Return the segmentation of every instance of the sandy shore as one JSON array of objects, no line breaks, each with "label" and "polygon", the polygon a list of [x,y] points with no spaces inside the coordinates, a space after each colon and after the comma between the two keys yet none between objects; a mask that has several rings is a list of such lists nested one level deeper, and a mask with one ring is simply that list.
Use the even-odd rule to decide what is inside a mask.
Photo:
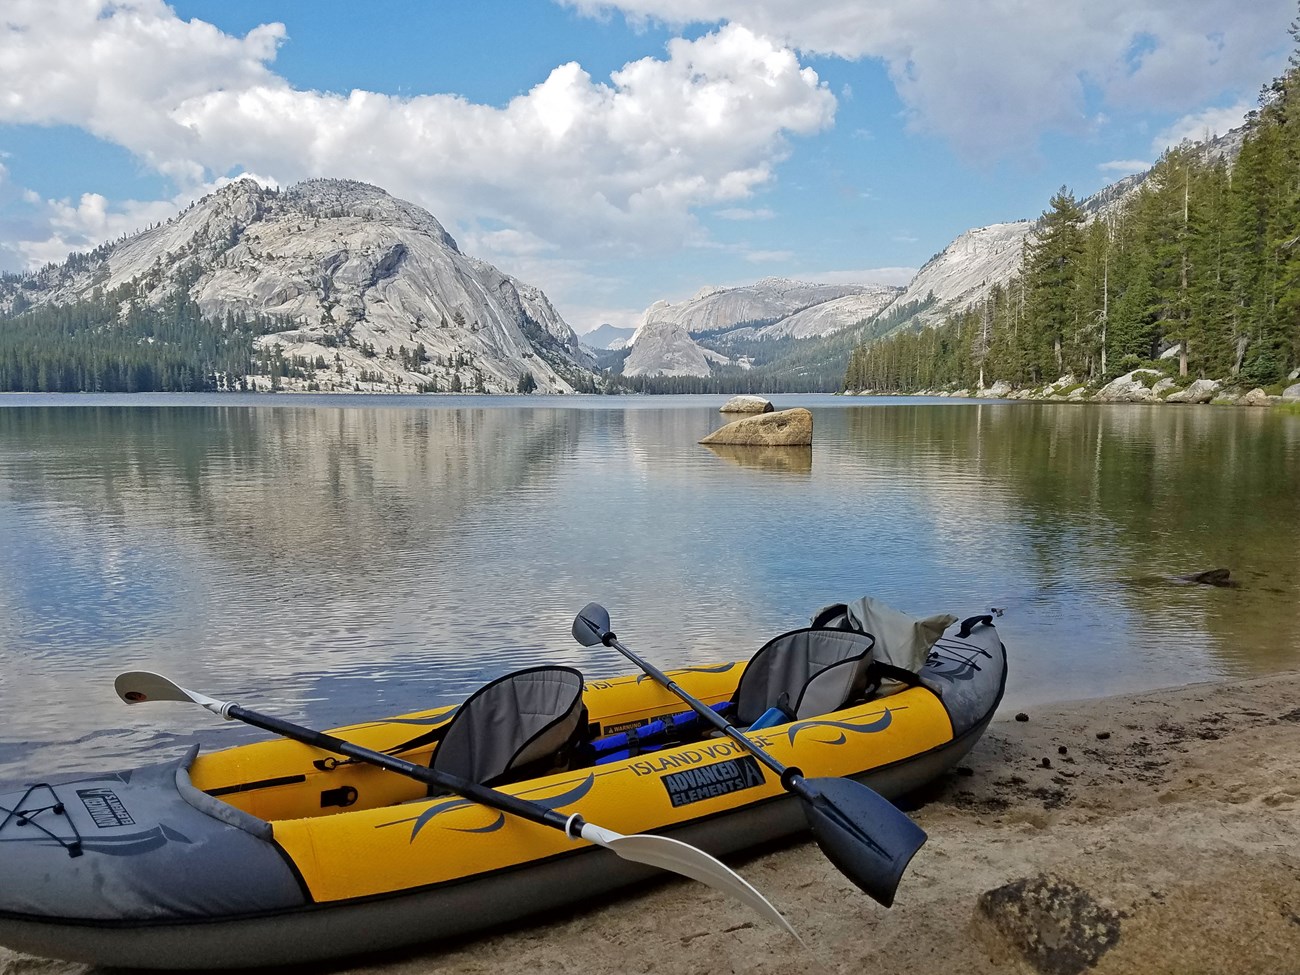
[{"label": "sandy shore", "polygon": [[[791,844],[733,864],[785,913],[807,942],[807,949],[752,920],[745,909],[698,885],[672,880],[638,896],[465,943],[301,971],[306,975],[467,975],[471,973],[709,973],[944,973],[1046,972],[1052,975],[1143,973],[1272,973],[1300,975],[1300,672],[1035,709],[1026,721],[998,719],[964,765],[917,799],[913,813],[931,837],[908,870],[893,909],[879,908],[844,880],[810,843]],[[87,968],[20,956],[0,948],[1,975],[83,975]]]}]

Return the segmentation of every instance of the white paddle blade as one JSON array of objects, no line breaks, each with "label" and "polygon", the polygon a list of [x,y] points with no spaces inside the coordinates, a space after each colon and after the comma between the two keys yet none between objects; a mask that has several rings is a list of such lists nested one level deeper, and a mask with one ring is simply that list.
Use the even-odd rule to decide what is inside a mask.
[{"label": "white paddle blade", "polygon": [[114,686],[119,697],[128,704],[135,704],[156,701],[179,701],[195,703],[225,718],[228,704],[179,686],[167,678],[153,672],[123,672],[115,679]]},{"label": "white paddle blade", "polygon": [[802,944],[802,939],[777,909],[758,891],[738,874],[717,859],[695,847],[671,838],[648,834],[622,835],[585,823],[581,834],[584,838],[603,846],[624,859],[672,871],[705,884],[744,903],[766,920],[787,932]]}]

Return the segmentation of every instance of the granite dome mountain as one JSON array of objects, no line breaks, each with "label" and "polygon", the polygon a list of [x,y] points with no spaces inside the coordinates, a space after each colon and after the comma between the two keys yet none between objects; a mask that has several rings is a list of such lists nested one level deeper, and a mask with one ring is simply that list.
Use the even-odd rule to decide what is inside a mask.
[{"label": "granite dome mountain", "polygon": [[222,324],[257,316],[263,323],[257,344],[298,367],[275,379],[279,388],[396,391],[435,390],[501,392],[533,387],[542,392],[565,393],[593,386],[592,360],[543,292],[465,253],[432,215],[371,185],[347,180],[317,178],[278,191],[241,178],[201,199],[170,220],[25,278],[17,288],[10,280],[0,298],[11,313],[21,307],[69,303],[125,287],[130,301],[159,306],[180,288],[209,320]]},{"label": "granite dome mountain", "polygon": [[[869,321],[903,289],[877,285],[812,283],[781,278],[766,278],[752,284],[729,288],[707,287],[682,303],[656,302],[645,311],[641,323],[627,345],[630,349],[622,371],[625,376],[706,377],[724,368],[748,370],[767,357],[768,350],[807,340],[828,339]],[[768,363],[772,374],[785,371],[779,356]],[[833,359],[837,352],[827,349],[827,355]]]}]

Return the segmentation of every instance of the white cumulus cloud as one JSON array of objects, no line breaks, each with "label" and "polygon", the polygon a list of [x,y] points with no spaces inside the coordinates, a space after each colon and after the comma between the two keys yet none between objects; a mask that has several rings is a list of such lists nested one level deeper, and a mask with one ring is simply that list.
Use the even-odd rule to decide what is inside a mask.
[{"label": "white cumulus cloud", "polygon": [[1256,106],[1244,101],[1227,107],[1210,109],[1186,115],[1158,134],[1152,141],[1152,151],[1158,154],[1187,140],[1196,142],[1222,135],[1244,124],[1245,115]]},{"label": "white cumulus cloud", "polygon": [[[794,52],[739,25],[727,25],[693,40],[670,40],[664,56],[629,62],[602,82],[574,62],[558,66],[541,82],[503,107],[485,106],[448,93],[398,97],[359,90],[343,94],[295,89],[273,71],[273,61],[286,33],[281,24],[267,24],[236,38],[198,20],[183,21],[161,0],[17,0],[7,3],[0,38],[0,122],[75,125],[129,150],[192,196],[224,174],[256,170],[283,184],[314,176],[350,177],[374,183],[427,208],[485,257],[538,256],[557,249],[589,255],[670,248],[699,233],[697,208],[739,205],[771,180],[792,136],[816,133],[833,123],[834,95]],[[60,228],[116,230],[111,209],[90,195],[52,208],[57,226],[49,241],[31,243],[30,258],[67,240]]]},{"label": "white cumulus cloud", "polygon": [[1194,110],[1226,92],[1247,93],[1285,66],[1286,27],[1296,8],[1293,0],[1047,0],[826,0],[812,5],[803,0],[561,0],[590,14],[619,10],[634,19],[651,19],[673,24],[733,22],[804,52],[883,61],[917,128],[938,133],[968,154],[989,157],[1018,153],[1047,129],[1084,133],[1103,122],[1092,106],[1094,99],[1113,109],[1174,112]]},{"label": "white cumulus cloud", "polygon": [[716,216],[723,219],[735,221],[766,220],[772,219],[777,215],[771,208],[754,208],[730,207],[714,211]]}]

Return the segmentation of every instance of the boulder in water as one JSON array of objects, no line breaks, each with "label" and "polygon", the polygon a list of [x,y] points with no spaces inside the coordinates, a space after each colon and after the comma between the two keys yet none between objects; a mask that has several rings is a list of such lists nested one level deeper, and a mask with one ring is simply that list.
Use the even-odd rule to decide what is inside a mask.
[{"label": "boulder in water", "polygon": [[812,413],[803,407],[745,417],[730,422],[701,440],[701,444],[723,444],[747,446],[807,446],[811,444],[813,426]]},{"label": "boulder in water", "polygon": [[771,402],[765,398],[753,395],[737,395],[728,400],[720,409],[721,413],[766,413],[773,412],[774,408]]}]

